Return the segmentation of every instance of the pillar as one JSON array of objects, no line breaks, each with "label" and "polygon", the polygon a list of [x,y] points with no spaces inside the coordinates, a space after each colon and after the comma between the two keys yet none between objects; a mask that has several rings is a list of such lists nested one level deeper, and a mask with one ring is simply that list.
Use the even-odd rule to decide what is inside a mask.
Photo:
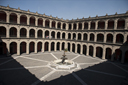
[{"label": "pillar", "polygon": [[79,25],[78,27],[79,23],[76,23],[76,30],[80,29],[79,28]]},{"label": "pillar", "polygon": [[114,46],[112,49],[112,54],[111,61],[114,61],[115,51]]},{"label": "pillar", "polygon": [[78,40],[78,33],[76,33],[76,40]]},{"label": "pillar", "polygon": [[20,14],[18,14],[17,19],[17,24],[20,24]]},{"label": "pillar", "polygon": [[113,37],[113,44],[117,43],[116,42],[116,34],[114,32]]},{"label": "pillar", "polygon": [[17,33],[17,38],[20,38],[20,28],[18,26]]},{"label": "pillar", "polygon": [[73,30],[73,23],[71,23],[71,30]]},{"label": "pillar", "polygon": [[52,28],[52,20],[50,20],[49,23],[49,27]]},{"label": "pillar", "polygon": [[62,43],[60,41],[60,52],[62,49]]},{"label": "pillar", "polygon": [[29,38],[29,29],[27,29],[27,38]]},{"label": "pillar", "polygon": [[45,38],[45,30],[43,30],[43,38]]},{"label": "pillar", "polygon": [[104,45],[103,50],[102,59],[106,59],[105,58],[106,49]]},{"label": "pillar", "polygon": [[82,30],[84,30],[84,22],[82,22]]},{"label": "pillar", "polygon": [[9,20],[10,15],[9,17],[10,13],[8,11],[6,21],[7,23],[11,22]]},{"label": "pillar", "polygon": [[105,30],[107,30],[108,26],[108,20],[105,20]]},{"label": "pillar", "polygon": [[63,29],[63,22],[61,22],[61,29]]},{"label": "pillar", "polygon": [[69,27],[67,22],[66,24],[65,22],[66,26],[66,30],[68,30],[68,26]]},{"label": "pillar", "polygon": [[89,45],[87,45],[86,54],[88,57],[89,53]]},{"label": "pillar", "polygon": [[57,32],[55,32],[55,39],[57,39]]},{"label": "pillar", "polygon": [[93,49],[93,57],[96,57],[96,46],[94,46]]},{"label": "pillar", "polygon": [[98,25],[98,21],[95,21],[95,30],[97,30]]},{"label": "pillar", "polygon": [[43,27],[45,27],[45,20],[47,19],[43,19]]},{"label": "pillar", "polygon": [[30,16],[27,15],[27,25],[30,25]]},{"label": "pillar", "polygon": [[94,42],[97,42],[97,33],[95,33],[94,36]]},{"label": "pillar", "polygon": [[7,49],[7,56],[11,55],[10,54],[10,43],[8,42],[6,43]]},{"label": "pillar", "polygon": [[75,44],[75,53],[77,53],[77,44]]},{"label": "pillar", "polygon": [[83,33],[81,33],[81,41],[83,41]]},{"label": "pillar", "polygon": [[106,37],[107,35],[105,31],[104,36],[104,43],[106,43]]},{"label": "pillar", "polygon": [[57,25],[58,25],[58,21],[56,21],[55,26],[56,30],[58,28]]},{"label": "pillar", "polygon": [[26,54],[29,54],[29,42],[27,42],[26,49]]},{"label": "pillar", "polygon": [[35,48],[34,46],[35,50],[35,53],[37,53],[37,42],[35,42]]},{"label": "pillar", "polygon": [[55,41],[54,51],[56,51],[56,50],[57,44],[56,46],[57,43]]},{"label": "pillar", "polygon": [[7,27],[6,32],[6,37],[9,38],[10,37],[9,34],[9,29],[10,31],[9,27]]},{"label": "pillar", "polygon": [[125,28],[123,29],[128,29],[128,18],[126,18],[125,21]]},{"label": "pillar", "polygon": [[18,41],[17,46],[17,55],[20,55],[20,43]]},{"label": "pillar", "polygon": [[72,43],[70,43],[70,52],[72,52]]},{"label": "pillar", "polygon": [[35,21],[35,26],[38,26],[38,18],[36,16]]},{"label": "pillar", "polygon": [[83,45],[81,43],[81,47],[80,54],[83,54]]},{"label": "pillar", "polygon": [[87,33],[87,41],[90,41],[90,35],[91,34]]},{"label": "pillar", "polygon": [[115,19],[114,22],[114,30],[117,29],[117,25],[118,19]]},{"label": "pillar", "polygon": [[91,21],[89,21],[88,24],[88,30],[90,30],[91,25]]},{"label": "pillar", "polygon": [[127,33],[126,33],[122,36],[124,36],[124,40],[123,42],[124,44],[127,40]]},{"label": "pillar", "polygon": [[51,31],[49,31],[49,39],[51,39]]}]

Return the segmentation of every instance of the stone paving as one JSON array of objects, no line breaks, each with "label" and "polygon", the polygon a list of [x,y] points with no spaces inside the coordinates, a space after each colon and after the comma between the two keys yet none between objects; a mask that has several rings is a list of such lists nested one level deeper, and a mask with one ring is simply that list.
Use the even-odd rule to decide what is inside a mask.
[{"label": "stone paving", "polygon": [[34,54],[34,53],[27,55],[24,54],[19,56],[13,55],[10,57],[0,57],[0,85],[124,85],[126,84],[122,84],[127,75],[128,77],[128,65],[117,63],[112,62],[105,60],[100,59],[96,57],[96,58],[90,57],[92,56],[87,56],[73,53],[67,52],[66,53],[68,59],[72,60],[78,64],[79,66],[78,68],[71,70],[60,70],[54,69],[49,66],[49,63],[54,60],[62,58],[63,52],[58,51],[56,52],[47,52]]}]

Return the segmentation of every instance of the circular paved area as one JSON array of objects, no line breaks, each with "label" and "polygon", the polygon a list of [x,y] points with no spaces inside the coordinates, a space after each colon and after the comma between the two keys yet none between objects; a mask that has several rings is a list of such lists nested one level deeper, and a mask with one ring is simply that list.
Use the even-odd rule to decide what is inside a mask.
[{"label": "circular paved area", "polygon": [[87,56],[73,53],[67,52],[66,53],[68,59],[72,60],[79,65],[79,67],[75,69],[69,70],[60,70],[54,69],[49,66],[49,63],[54,60],[62,58],[63,52],[53,52],[47,53],[49,52],[43,52],[45,53],[40,53],[36,54],[32,53],[28,55],[24,55],[16,56],[14,55],[10,57],[6,57],[0,58],[0,83],[4,83],[4,85],[123,85],[124,81],[124,80],[128,74],[128,66],[123,64],[116,63],[110,62],[106,60],[102,60],[98,58],[94,58],[90,56]]}]

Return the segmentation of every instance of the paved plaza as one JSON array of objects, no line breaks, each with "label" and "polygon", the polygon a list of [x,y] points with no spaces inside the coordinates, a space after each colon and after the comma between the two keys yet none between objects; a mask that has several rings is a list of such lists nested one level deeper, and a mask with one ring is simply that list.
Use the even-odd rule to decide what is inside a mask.
[{"label": "paved plaza", "polygon": [[82,55],[68,52],[66,52],[67,58],[74,61],[74,62],[78,64],[78,67],[74,69],[68,70],[60,70],[50,67],[49,63],[53,61],[54,60],[62,58],[63,52],[58,51],[56,52],[50,52],[38,53],[36,54],[32,53],[28,55],[23,54],[19,56],[13,55],[10,57],[0,57],[0,85],[127,85],[126,82],[128,75],[128,65],[119,63],[112,62],[105,60],[100,59],[96,57],[96,58],[89,56]]}]

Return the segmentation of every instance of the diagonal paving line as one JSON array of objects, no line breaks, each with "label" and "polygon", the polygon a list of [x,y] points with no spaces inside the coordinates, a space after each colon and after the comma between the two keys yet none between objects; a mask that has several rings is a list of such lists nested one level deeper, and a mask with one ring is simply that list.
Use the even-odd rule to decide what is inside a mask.
[{"label": "diagonal paving line", "polygon": [[70,60],[73,60],[79,57],[81,55],[79,55],[77,56]]},{"label": "diagonal paving line", "polygon": [[42,81],[55,72],[55,70],[54,70],[50,72],[38,80],[36,81],[32,84],[30,85],[36,85]]},{"label": "diagonal paving line", "polygon": [[16,57],[7,61],[4,62],[0,64],[1,65],[2,65],[11,61],[15,59],[21,57],[19,56],[17,57]]},{"label": "diagonal paving line", "polygon": [[41,60],[33,58],[23,57],[20,58],[24,58],[34,60],[41,61],[48,62],[50,61]]},{"label": "diagonal paving line", "polygon": [[51,53],[50,53],[54,58],[58,60],[58,58],[54,55]]},{"label": "diagonal paving line", "polygon": [[87,85],[83,80],[74,73],[71,74],[83,85]]},{"label": "diagonal paving line", "polygon": [[94,72],[104,74],[114,76],[118,77],[125,78],[125,76],[118,75],[109,73],[102,72],[93,70],[88,69],[84,69],[84,70]]},{"label": "diagonal paving line", "polygon": [[113,63],[110,64],[112,64],[119,68],[128,73],[128,71],[117,65]]}]

